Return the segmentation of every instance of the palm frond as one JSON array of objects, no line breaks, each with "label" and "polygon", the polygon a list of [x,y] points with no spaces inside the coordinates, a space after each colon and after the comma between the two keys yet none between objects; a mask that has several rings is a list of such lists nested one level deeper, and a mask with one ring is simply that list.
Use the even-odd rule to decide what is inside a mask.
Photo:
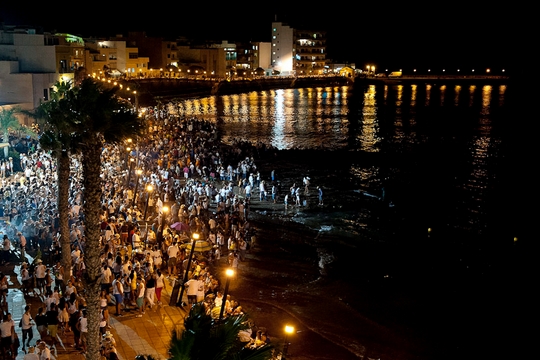
[{"label": "palm frond", "polygon": [[248,315],[232,316],[225,319],[220,323],[216,323],[212,317],[207,314],[203,303],[193,305],[184,321],[184,330],[180,333],[175,331],[171,340],[170,351],[174,360],[229,360],[233,359],[244,360],[267,360],[272,358],[273,347],[269,345],[256,349],[245,348],[244,344],[239,341],[238,336],[239,331],[244,330],[248,328]]}]

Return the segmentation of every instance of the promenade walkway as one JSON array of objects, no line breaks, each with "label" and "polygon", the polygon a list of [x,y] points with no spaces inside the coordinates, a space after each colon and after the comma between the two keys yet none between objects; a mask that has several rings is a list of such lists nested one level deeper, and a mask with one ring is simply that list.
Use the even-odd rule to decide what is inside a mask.
[{"label": "promenade walkway", "polygon": [[[162,294],[163,306],[156,306],[152,309],[147,309],[146,314],[141,318],[136,318],[136,311],[124,311],[122,317],[111,316],[110,321],[111,328],[110,332],[114,335],[117,345],[117,349],[120,360],[133,360],[136,355],[152,355],[154,359],[159,360],[168,359],[168,349],[173,329],[183,325],[183,320],[187,313],[185,308],[173,306],[169,306],[170,295],[172,288],[168,283]],[[35,318],[39,307],[43,306],[43,298],[24,295],[20,289],[20,264],[15,260],[0,267],[0,271],[9,276],[8,310],[17,325],[27,304],[31,304],[32,317]],[[81,360],[85,359],[81,352],[73,347],[73,333],[70,332],[60,336],[61,344],[57,349],[56,360]],[[40,338],[38,331],[34,327],[34,335],[31,345]],[[20,347],[16,360],[22,360],[25,354]],[[16,325],[16,330],[22,343],[22,330]],[[31,256],[27,254],[27,262],[34,261]],[[110,306],[110,313],[114,314],[114,306]]]}]

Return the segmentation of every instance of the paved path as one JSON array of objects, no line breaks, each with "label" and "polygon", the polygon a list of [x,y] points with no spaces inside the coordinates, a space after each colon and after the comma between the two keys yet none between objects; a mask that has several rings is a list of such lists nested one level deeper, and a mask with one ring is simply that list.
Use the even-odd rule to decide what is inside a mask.
[{"label": "paved path", "polygon": [[[157,360],[168,359],[168,349],[173,329],[178,326],[182,326],[186,312],[183,308],[169,305],[171,287],[168,283],[162,295],[162,305],[146,311],[142,318],[137,318],[134,311],[125,311],[122,317],[116,317],[112,314],[110,319],[111,331],[116,341],[120,360],[133,360],[137,354],[151,355]],[[22,315],[26,304],[31,304],[32,315],[34,318],[39,307],[43,306],[43,299],[38,297],[26,296],[20,291],[20,265],[16,262],[12,262],[0,267],[0,271],[9,276],[8,310],[17,325]],[[85,358],[79,351],[73,348],[73,335],[71,332],[60,336],[61,346],[58,346],[56,357],[59,360],[81,360]],[[22,360],[25,354],[20,347],[16,360]],[[39,339],[39,332],[34,328],[34,337],[32,343]],[[22,343],[22,330],[16,325],[16,330]],[[114,314],[114,306],[110,306],[110,313]],[[29,264],[33,259],[27,255]]]}]

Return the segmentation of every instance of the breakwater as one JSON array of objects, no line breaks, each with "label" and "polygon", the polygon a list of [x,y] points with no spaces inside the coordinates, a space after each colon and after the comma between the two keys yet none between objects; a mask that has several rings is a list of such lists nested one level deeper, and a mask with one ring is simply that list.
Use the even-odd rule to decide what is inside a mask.
[{"label": "breakwater", "polygon": [[187,98],[202,97],[214,95],[222,95],[237,94],[255,91],[262,91],[276,89],[336,86],[352,85],[352,79],[340,76],[315,76],[313,77],[264,77],[252,79],[236,80],[191,79],[183,78],[179,79],[159,78],[155,78],[128,80],[120,81],[123,90],[119,91],[121,96],[132,97],[131,93],[136,90],[138,106],[154,106],[160,102],[168,101],[175,98]]},{"label": "breakwater", "polygon": [[406,84],[415,83],[429,83],[433,84],[438,83],[454,83],[458,82],[463,83],[507,83],[511,81],[510,76],[492,75],[442,75],[405,75],[398,77],[364,77],[360,76],[356,77],[355,82],[357,84],[385,84],[408,83]]}]

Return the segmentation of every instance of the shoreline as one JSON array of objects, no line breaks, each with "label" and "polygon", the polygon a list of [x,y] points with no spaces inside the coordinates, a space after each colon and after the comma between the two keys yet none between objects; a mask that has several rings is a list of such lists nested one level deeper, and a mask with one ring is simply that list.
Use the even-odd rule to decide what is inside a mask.
[{"label": "shoreline", "polygon": [[[238,299],[245,310],[258,325],[270,328],[270,336],[281,337],[284,327],[283,323],[268,325],[276,320],[298,321],[302,329],[297,338],[299,353],[293,357],[301,360],[334,359],[390,359],[413,360],[472,358],[487,353],[478,344],[474,329],[487,321],[489,306],[478,310],[475,305],[488,301],[491,294],[484,291],[493,279],[457,267],[440,258],[448,269],[421,254],[453,251],[447,243],[440,243],[436,233],[430,238],[421,237],[412,242],[399,242],[382,238],[372,238],[363,234],[344,234],[316,229],[321,220],[317,213],[334,212],[340,197],[329,197],[323,208],[313,206],[285,209],[282,198],[276,205],[269,201],[259,201],[257,191],[252,197],[248,219],[252,227],[257,229],[257,247],[247,255],[247,262],[240,264],[241,273],[238,285],[231,286],[231,296]],[[285,172],[290,163],[283,163],[279,156],[273,160],[262,159],[258,166],[262,174],[267,174],[273,163],[283,185],[292,182],[303,175],[302,169],[295,167]],[[331,350],[313,349],[314,345],[322,342]],[[313,190],[309,198],[309,204],[313,204],[317,197]],[[332,351],[344,352],[338,357],[332,357]],[[351,236],[353,247],[342,236]],[[318,178],[312,174],[312,187]],[[332,189],[326,189],[326,195],[331,194]]]},{"label": "shoreline", "polygon": [[[237,285],[232,280],[230,289],[232,297],[238,300],[255,324],[268,328],[270,336],[281,337],[286,321],[291,322],[299,332],[291,349],[296,346],[298,353],[294,353],[294,358],[304,360],[329,359],[427,359],[431,357],[431,349],[426,350],[426,344],[414,334],[405,335],[405,331],[378,322],[369,309],[370,296],[365,296],[361,293],[370,289],[360,284],[353,294],[347,281],[337,281],[325,275],[318,250],[317,237],[327,235],[319,233],[293,221],[290,216],[276,215],[285,205],[256,201],[252,202],[249,218],[252,227],[257,229],[257,245],[246,255],[246,261],[240,264]],[[226,260],[222,259],[216,267],[218,272],[226,267]],[[355,307],[359,304],[366,305],[365,309]],[[316,344],[326,344],[319,348]]]}]

